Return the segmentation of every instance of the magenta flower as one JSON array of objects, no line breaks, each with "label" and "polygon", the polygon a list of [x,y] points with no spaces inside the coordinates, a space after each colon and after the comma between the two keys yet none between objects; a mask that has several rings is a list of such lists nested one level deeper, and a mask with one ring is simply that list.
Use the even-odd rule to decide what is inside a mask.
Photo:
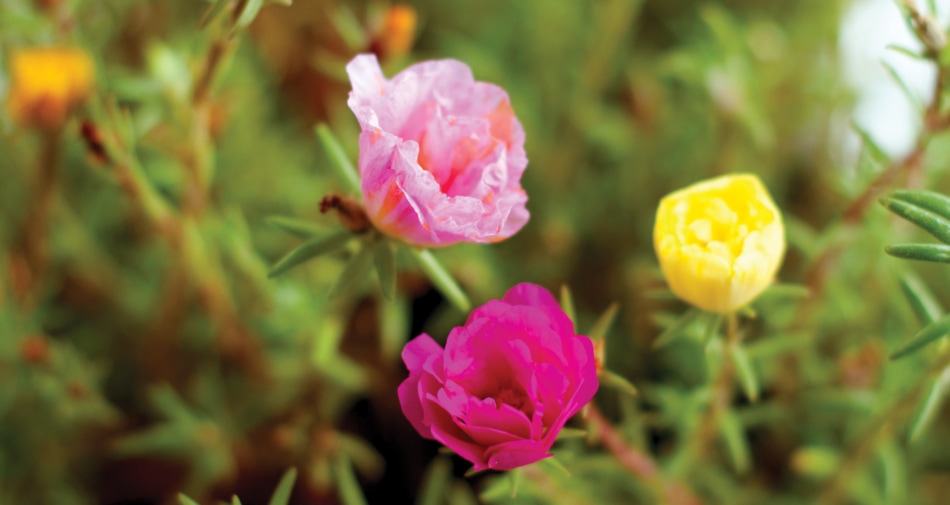
[{"label": "magenta flower", "polygon": [[461,242],[497,242],[513,235],[528,221],[527,196],[519,184],[527,162],[524,147],[524,131],[514,115],[506,92],[495,85],[475,81],[469,68],[456,60],[429,61],[410,66],[390,80],[385,78],[374,55],[357,55],[346,67],[353,87],[347,103],[361,124],[359,166],[363,199],[369,218],[380,231],[414,245],[429,247],[445,246]]},{"label": "magenta flower", "polygon": [[598,388],[598,382],[593,347],[590,338],[575,333],[573,324],[548,291],[536,285],[524,283],[511,288],[501,300],[492,300],[472,312],[464,326],[454,328],[448,335],[445,350],[427,334],[421,334],[406,345],[401,355],[411,374],[397,389],[403,413],[423,437],[437,440],[474,464],[476,470],[507,470],[526,465],[550,456],[549,451],[565,422],[591,400]]}]

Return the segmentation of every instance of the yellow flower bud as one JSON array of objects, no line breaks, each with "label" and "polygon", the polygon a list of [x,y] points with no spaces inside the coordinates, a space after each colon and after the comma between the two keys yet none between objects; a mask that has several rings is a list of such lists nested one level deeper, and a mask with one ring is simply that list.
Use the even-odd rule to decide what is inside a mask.
[{"label": "yellow flower bud", "polygon": [[94,78],[94,65],[88,54],[78,49],[66,48],[33,48],[14,51],[11,60],[12,85],[7,100],[8,111],[14,121],[24,126],[38,126],[46,128],[55,128],[62,124],[70,110],[84,101],[92,91]]},{"label": "yellow flower bud", "polygon": [[660,201],[654,231],[654,246],[662,270],[671,290],[681,299],[703,310],[720,313],[731,312],[751,302],[772,282],[781,264],[786,248],[781,214],[759,178],[750,174],[734,174],[703,181],[667,195]]}]

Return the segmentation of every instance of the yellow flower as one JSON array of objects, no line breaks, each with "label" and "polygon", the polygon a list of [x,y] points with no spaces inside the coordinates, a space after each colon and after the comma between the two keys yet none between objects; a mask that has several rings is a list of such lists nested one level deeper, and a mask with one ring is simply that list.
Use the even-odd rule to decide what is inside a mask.
[{"label": "yellow flower", "polygon": [[11,60],[12,87],[7,98],[7,109],[13,120],[24,126],[38,126],[46,128],[55,128],[62,124],[71,110],[85,100],[92,91],[94,76],[94,65],[88,54],[81,50],[70,48],[33,48],[14,51]]},{"label": "yellow flower", "polygon": [[781,264],[786,247],[781,214],[759,178],[749,173],[723,176],[700,182],[670,194],[662,199],[658,208],[654,232],[654,246],[662,271],[673,293],[690,304],[710,312],[729,313],[751,302],[772,282]]}]

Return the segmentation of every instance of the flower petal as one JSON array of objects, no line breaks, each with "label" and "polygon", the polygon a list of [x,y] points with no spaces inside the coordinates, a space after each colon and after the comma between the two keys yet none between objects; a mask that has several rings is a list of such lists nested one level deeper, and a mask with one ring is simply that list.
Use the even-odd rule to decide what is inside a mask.
[{"label": "flower petal", "polygon": [[522,440],[513,442],[499,444],[488,449],[486,456],[488,468],[501,471],[509,470],[530,464],[552,456],[539,442],[531,440]]},{"label": "flower petal", "polygon": [[434,356],[441,356],[445,350],[435,340],[426,333],[423,333],[418,336],[407,343],[404,348],[401,355],[404,362],[410,371],[420,371],[427,360]]},{"label": "flower petal", "polygon": [[433,437],[430,429],[424,420],[424,411],[422,405],[422,400],[425,396],[425,392],[421,389],[421,373],[414,373],[401,383],[397,391],[398,396],[402,412],[416,430],[422,437],[432,439]]}]

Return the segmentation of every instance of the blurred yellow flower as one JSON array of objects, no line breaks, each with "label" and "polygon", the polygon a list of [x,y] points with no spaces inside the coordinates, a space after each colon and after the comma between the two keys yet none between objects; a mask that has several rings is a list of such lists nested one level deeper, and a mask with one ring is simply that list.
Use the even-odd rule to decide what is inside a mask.
[{"label": "blurred yellow flower", "polygon": [[660,201],[654,231],[654,246],[662,270],[671,290],[681,299],[703,310],[720,313],[731,312],[751,302],[772,282],[781,264],[786,248],[782,216],[759,178],[750,174],[733,174],[706,180],[669,194]]},{"label": "blurred yellow flower", "polygon": [[12,53],[11,64],[12,85],[7,98],[7,109],[13,120],[24,126],[38,126],[46,128],[55,128],[62,124],[70,110],[85,100],[92,91],[94,78],[94,64],[88,54],[82,50],[70,48],[33,48],[16,50]]}]

